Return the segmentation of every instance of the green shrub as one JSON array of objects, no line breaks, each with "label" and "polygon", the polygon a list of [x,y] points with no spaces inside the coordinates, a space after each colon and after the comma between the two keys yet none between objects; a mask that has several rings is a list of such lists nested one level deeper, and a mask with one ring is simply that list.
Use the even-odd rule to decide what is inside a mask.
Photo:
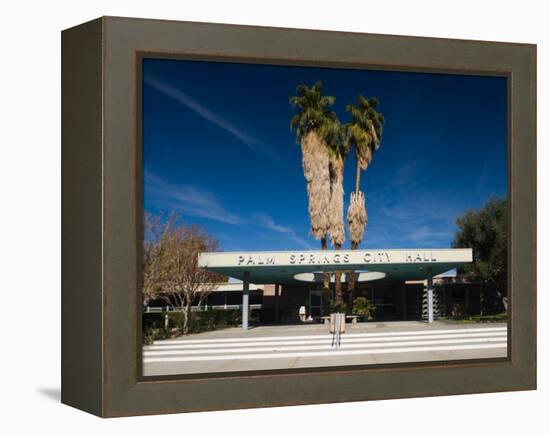
[{"label": "green shrub", "polygon": [[[189,333],[197,333],[237,326],[241,323],[242,315],[241,310],[223,310],[214,309],[205,311],[192,311],[189,326]],[[184,318],[181,311],[177,311],[168,313],[169,319],[169,329],[175,328],[182,331]],[[259,321],[259,312],[255,310],[251,312],[249,319],[251,323]]]},{"label": "green shrub", "polygon": [[163,328],[151,327],[145,327],[143,334],[143,344],[148,345],[152,344],[155,340],[159,340],[166,339],[171,337],[171,332]]},{"label": "green shrub", "polygon": [[353,309],[352,313],[355,315],[366,316],[370,318],[374,317],[374,315],[376,308],[372,302],[365,297],[357,297],[354,301]]},{"label": "green shrub", "polygon": [[165,313],[160,313],[156,312],[154,313],[147,313],[142,315],[143,321],[142,319],[143,330],[150,327],[155,328],[160,328],[164,327],[164,317]]},{"label": "green shrub", "polygon": [[347,310],[347,304],[344,302],[341,303],[341,305],[340,312],[337,312],[336,308],[336,304],[334,300],[331,299],[329,303],[330,311],[332,313],[345,313]]},{"label": "green shrub", "polygon": [[453,316],[444,316],[443,318],[448,320],[452,320],[459,321],[465,323],[486,323],[503,322],[507,322],[507,314],[505,313],[501,313],[493,315],[467,315],[463,314],[463,315],[457,317]]},{"label": "green shrub", "polygon": [[479,323],[505,322],[507,321],[507,317],[506,313],[499,313],[501,314],[489,315],[476,315],[470,316],[463,320],[464,322]]},{"label": "green shrub", "polygon": [[[144,344],[149,344],[156,340],[169,338],[182,332],[183,327],[184,317],[182,311],[174,311],[167,313],[148,313],[143,315],[143,340]],[[226,310],[210,309],[206,311],[192,311],[189,326],[189,333],[195,333],[239,326],[242,318],[242,314],[240,310]],[[250,312],[249,319],[250,323],[255,323],[259,321],[259,310],[254,310]],[[165,330],[165,315],[168,315],[168,328]]]}]

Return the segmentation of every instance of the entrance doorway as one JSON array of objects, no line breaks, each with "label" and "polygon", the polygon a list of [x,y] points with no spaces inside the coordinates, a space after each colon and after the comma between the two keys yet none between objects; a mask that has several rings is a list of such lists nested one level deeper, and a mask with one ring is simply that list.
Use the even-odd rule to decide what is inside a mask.
[{"label": "entrance doorway", "polygon": [[321,290],[310,290],[309,295],[309,314],[313,317],[318,317],[322,316],[323,310],[323,299]]}]

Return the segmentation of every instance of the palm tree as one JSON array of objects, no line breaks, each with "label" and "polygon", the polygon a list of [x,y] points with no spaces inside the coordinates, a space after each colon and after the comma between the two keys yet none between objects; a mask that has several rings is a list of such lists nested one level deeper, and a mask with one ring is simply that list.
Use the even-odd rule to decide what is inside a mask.
[{"label": "palm tree", "polygon": [[[337,115],[329,109],[335,103],[335,97],[323,95],[322,83],[318,80],[310,87],[303,84],[297,86],[295,95],[290,98],[291,105],[298,108],[298,112],[292,117],[290,124],[291,131],[296,131],[296,140],[301,144],[303,170],[307,185],[308,204],[311,226],[311,233],[315,239],[321,240],[323,250],[327,250],[327,235],[330,227],[329,218],[330,188],[329,159],[329,152],[326,140],[327,136],[334,130],[334,124],[337,120]],[[323,273],[323,293],[325,312],[328,307],[329,291],[329,273]]]},{"label": "palm tree", "polygon": [[[326,138],[329,154],[330,193],[329,214],[329,223],[330,241],[336,250],[340,250],[345,241],[344,212],[344,189],[343,185],[344,175],[344,166],[349,148],[343,138],[343,129],[339,121],[334,121],[329,130]],[[335,308],[337,312],[340,312],[343,300],[342,287],[341,281],[342,275],[342,271],[335,271]]]},{"label": "palm tree", "polygon": [[348,104],[346,109],[351,115],[351,121],[345,125],[345,139],[347,146],[354,148],[357,163],[356,172],[356,193],[360,192],[360,182],[361,170],[366,170],[372,159],[374,152],[379,149],[383,130],[384,120],[383,115],[376,110],[379,104],[379,99],[372,97],[367,99],[362,95],[358,95],[357,100],[357,105]]},{"label": "palm tree", "polygon": [[[384,116],[377,111],[379,103],[377,98],[366,98],[362,95],[358,95],[356,105],[350,104],[345,108],[351,114],[351,121],[345,125],[345,142],[346,146],[354,149],[357,164],[356,169],[356,182],[355,191],[351,193],[347,216],[352,250],[357,249],[364,236],[367,219],[365,204],[364,193],[360,191],[360,181],[361,171],[366,169],[371,162],[374,153],[380,146],[384,122]],[[351,311],[353,307],[353,294],[355,287],[355,272],[348,272],[348,310]]]}]

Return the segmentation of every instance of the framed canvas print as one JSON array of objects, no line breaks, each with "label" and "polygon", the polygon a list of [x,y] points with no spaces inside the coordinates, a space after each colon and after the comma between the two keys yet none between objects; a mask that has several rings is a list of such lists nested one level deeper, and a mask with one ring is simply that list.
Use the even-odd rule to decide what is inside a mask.
[{"label": "framed canvas print", "polygon": [[536,45],[518,44],[104,17],[62,32],[62,402],[104,417],[532,389],[536,387]]}]

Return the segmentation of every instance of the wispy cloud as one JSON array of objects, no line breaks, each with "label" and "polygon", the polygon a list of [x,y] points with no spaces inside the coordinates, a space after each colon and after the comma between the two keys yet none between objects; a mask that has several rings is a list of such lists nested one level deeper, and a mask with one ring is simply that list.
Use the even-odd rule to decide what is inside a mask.
[{"label": "wispy cloud", "polygon": [[429,185],[429,175],[419,170],[419,163],[416,161],[407,161],[399,165],[390,173],[385,181],[374,188],[368,188],[366,192],[367,196],[375,200],[379,199],[385,201],[388,196],[393,196],[398,192],[404,195],[409,196]]},{"label": "wispy cloud", "polygon": [[284,234],[290,241],[299,246],[308,249],[312,249],[311,244],[306,240],[297,235],[293,228],[276,223],[268,214],[262,213],[255,213],[253,216],[254,221],[261,227],[272,231],[280,234]]},{"label": "wispy cloud", "polygon": [[439,184],[435,185],[428,175],[421,172],[418,161],[411,161],[398,165],[387,183],[366,192],[366,204],[369,217],[364,245],[371,246],[384,246],[407,247],[422,246],[439,247],[448,246],[453,238],[455,227],[454,223],[456,216],[463,211],[461,205],[455,200],[456,192],[452,189],[444,189]]},{"label": "wispy cloud", "polygon": [[424,225],[414,230],[407,235],[406,239],[417,242],[424,241],[430,241],[441,238],[446,239],[452,237],[453,233],[450,231],[446,231],[438,230],[426,225]]},{"label": "wispy cloud", "polygon": [[[387,243],[395,243],[397,239],[400,246],[417,245],[436,247],[441,246],[448,246],[452,239],[455,229],[454,220],[460,211],[456,206],[442,206],[451,200],[446,194],[441,193],[441,195],[424,197],[420,194],[395,198],[384,205],[379,202],[371,203],[371,227],[380,229],[382,225],[387,231],[378,231]],[[366,239],[369,236],[367,228]]]},{"label": "wispy cloud", "polygon": [[146,189],[145,193],[151,196],[154,201],[170,209],[174,209],[185,215],[209,219],[232,225],[246,224],[246,220],[236,213],[232,213],[224,208],[212,193],[191,185],[175,185],[149,172],[144,173]]},{"label": "wispy cloud", "polygon": [[443,195],[426,199],[419,197],[419,194],[409,198],[400,198],[390,203],[380,206],[380,212],[389,220],[397,223],[411,225],[419,225],[426,221],[442,223],[446,223],[453,222],[458,210],[453,207],[443,207],[438,205],[445,200],[450,201],[449,197]]},{"label": "wispy cloud", "polygon": [[161,93],[178,102],[194,112],[212,124],[222,129],[236,138],[250,149],[257,152],[262,153],[279,162],[283,161],[276,151],[266,144],[256,138],[252,137],[241,129],[225,119],[223,116],[211,110],[183,91],[164,81],[151,76],[144,77],[144,83]]},{"label": "wispy cloud", "polygon": [[254,216],[262,227],[272,230],[276,232],[285,233],[291,233],[295,232],[291,228],[275,223],[273,219],[269,215],[262,213],[255,213]]},{"label": "wispy cloud", "polygon": [[418,182],[418,178],[417,173],[418,160],[412,160],[407,162],[397,167],[394,171],[394,176],[392,184],[393,187],[397,186],[401,186],[413,182]]}]

